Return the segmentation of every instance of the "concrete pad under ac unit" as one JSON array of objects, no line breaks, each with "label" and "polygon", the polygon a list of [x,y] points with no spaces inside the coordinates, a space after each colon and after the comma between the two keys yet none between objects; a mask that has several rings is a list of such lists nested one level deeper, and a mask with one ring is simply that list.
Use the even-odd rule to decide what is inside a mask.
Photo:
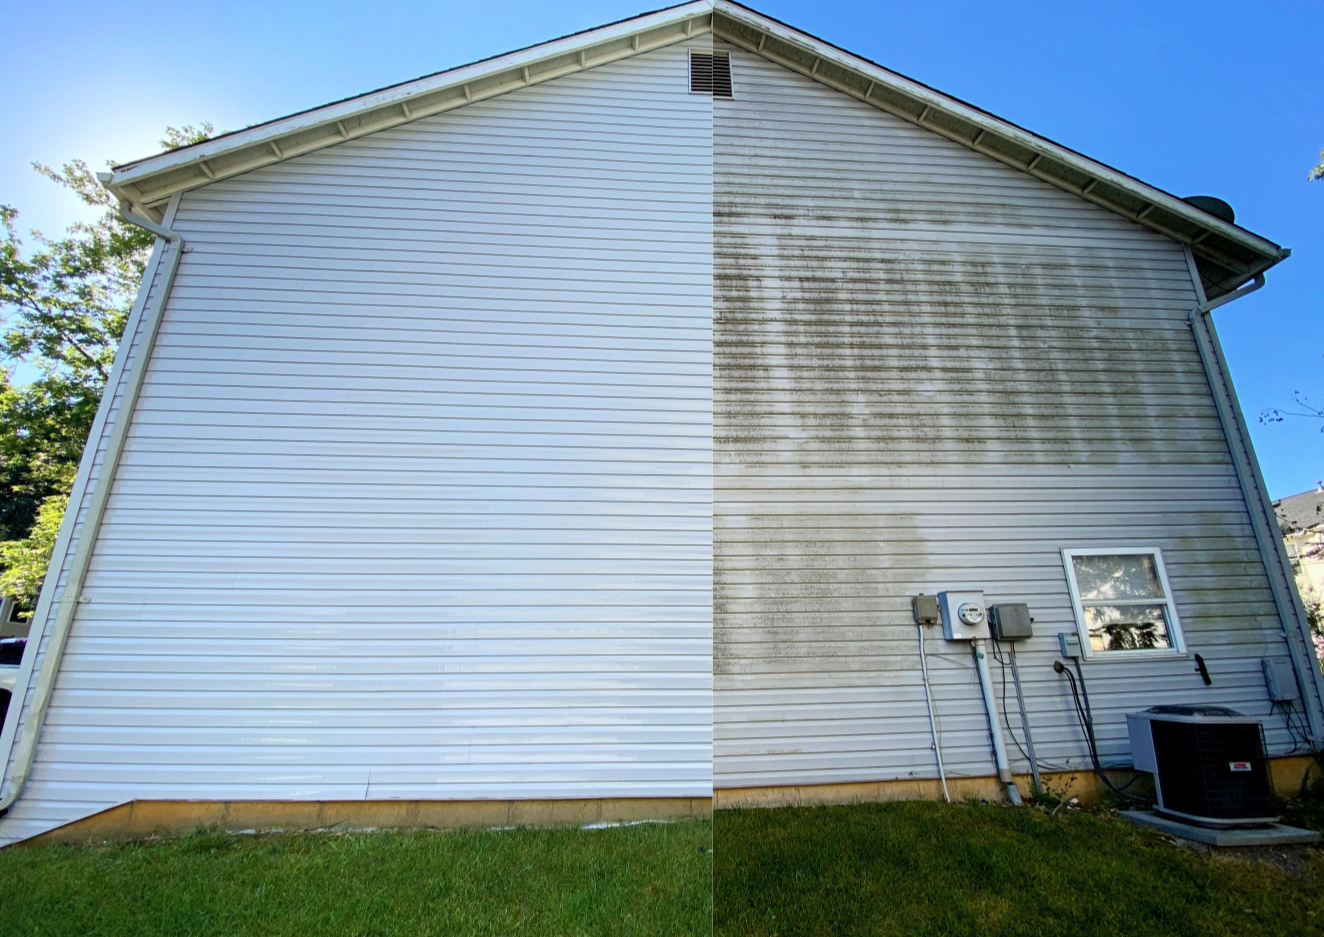
[{"label": "concrete pad under ac unit", "polygon": [[1314,831],[1278,824],[1262,827],[1226,829],[1216,829],[1195,826],[1162,816],[1153,811],[1122,811],[1118,814],[1125,820],[1173,836],[1218,847],[1257,847],[1315,843],[1321,841],[1321,834]]}]

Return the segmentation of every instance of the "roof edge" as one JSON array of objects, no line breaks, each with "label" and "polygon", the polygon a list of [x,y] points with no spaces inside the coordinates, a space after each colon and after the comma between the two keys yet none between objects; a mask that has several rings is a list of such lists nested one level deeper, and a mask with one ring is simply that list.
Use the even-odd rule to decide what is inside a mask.
[{"label": "roof edge", "polygon": [[696,0],[631,18],[293,114],[181,148],[114,166],[104,184],[114,195],[150,217],[159,219],[161,207],[173,194],[321,148],[501,94],[670,45],[711,31],[713,0]]},{"label": "roof edge", "polygon": [[1228,293],[1286,258],[1291,252],[1243,227],[1220,220],[1178,197],[1012,123],[731,0],[694,0],[284,117],[186,147],[116,166],[102,184],[136,211],[159,221],[163,205],[176,193],[467,104],[636,55],[710,32],[837,90],[1050,183],[1192,248],[1209,299]]},{"label": "roof edge", "polygon": [[1001,118],[731,0],[714,0],[714,35],[804,75],[1090,201],[1190,247],[1198,258],[1209,299],[1231,291],[1288,257],[1291,251],[1238,225],[1229,224],[1174,195]]}]

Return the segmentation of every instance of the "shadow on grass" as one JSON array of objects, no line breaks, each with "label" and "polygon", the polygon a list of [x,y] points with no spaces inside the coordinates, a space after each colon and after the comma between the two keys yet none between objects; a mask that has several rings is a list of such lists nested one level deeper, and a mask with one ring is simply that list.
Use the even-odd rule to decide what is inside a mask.
[{"label": "shadow on grass", "polygon": [[1301,876],[1292,876],[1271,865],[1184,849],[1111,816],[1082,812],[1047,813],[1029,808],[913,802],[832,807],[719,811],[715,818],[715,934],[724,935],[974,935],[1067,935],[1071,937],[1165,935],[1299,935],[1324,933],[1324,903],[1321,899],[1322,853],[1312,849]]},{"label": "shadow on grass", "polygon": [[549,829],[389,832],[245,836],[203,831],[182,839],[97,847],[35,846],[0,850],[0,935],[301,935],[671,935],[711,933],[712,824],[706,820],[591,830]]}]

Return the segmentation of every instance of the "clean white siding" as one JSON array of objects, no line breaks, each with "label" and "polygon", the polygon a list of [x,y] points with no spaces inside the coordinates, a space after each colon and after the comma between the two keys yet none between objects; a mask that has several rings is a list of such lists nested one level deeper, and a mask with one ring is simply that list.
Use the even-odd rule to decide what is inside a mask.
[{"label": "clean white siding", "polygon": [[8,842],[132,798],[254,799],[527,798],[709,795],[711,787],[712,455],[712,99],[687,93],[687,46],[677,45],[338,146],[187,193],[173,223],[188,242],[112,494],[28,789],[0,830]]},{"label": "clean white siding", "polygon": [[[1185,315],[1197,301],[1181,246],[1093,205],[744,51],[732,47],[735,99],[715,104],[715,783],[718,788],[935,777],[910,598],[946,588],[984,588],[989,601],[1028,601],[1038,637],[1021,647],[1020,662],[1039,755],[1048,763],[1082,765],[1084,750],[1063,680],[1052,672],[1057,631],[1075,631],[1059,549],[1066,547],[1153,546],[1163,548],[1190,650],[1207,659],[1215,684],[1206,689],[1189,658],[1085,664],[1105,757],[1129,761],[1122,712],[1169,701],[1224,704],[1264,718],[1274,754],[1289,748],[1281,716],[1271,714],[1258,659],[1288,654],[1227,448]],[[954,775],[993,774],[986,718],[967,645],[947,645],[930,629],[930,665],[948,769]],[[1011,688],[1007,704],[1018,738],[1020,726]]]}]

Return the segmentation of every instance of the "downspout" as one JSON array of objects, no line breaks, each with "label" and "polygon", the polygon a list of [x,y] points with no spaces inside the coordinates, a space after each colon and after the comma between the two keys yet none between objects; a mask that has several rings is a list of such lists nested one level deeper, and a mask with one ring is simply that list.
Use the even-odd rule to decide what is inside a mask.
[{"label": "downspout", "polygon": [[[20,796],[30,775],[39,739],[75,614],[89,567],[93,551],[131,423],[168,297],[185,248],[182,237],[171,229],[131,212],[127,204],[121,201],[118,213],[124,221],[143,228],[163,239],[171,250],[164,277],[145,320],[139,349],[119,403],[119,408],[65,584],[61,595],[38,679],[19,739],[14,768],[0,803],[0,817],[4,816]],[[116,388],[108,386],[105,393],[113,394]],[[21,703],[15,718],[22,717]],[[60,570],[52,565],[56,577]]]},{"label": "downspout", "polygon": [[[1191,310],[1187,317],[1214,400],[1220,423],[1229,448],[1276,607],[1291,654],[1291,659],[1304,701],[1314,700],[1316,705],[1305,705],[1312,743],[1317,749],[1324,745],[1324,730],[1320,710],[1324,703],[1324,678],[1318,665],[1308,666],[1314,657],[1308,622],[1272,512],[1271,501],[1250,447],[1249,434],[1229,380],[1227,366],[1209,317],[1213,309],[1259,290],[1265,283],[1264,273],[1256,274],[1253,283],[1212,301],[1205,300],[1193,256],[1188,249],[1187,259],[1201,302]],[[1244,450],[1240,455],[1236,449],[1239,444]]]}]

